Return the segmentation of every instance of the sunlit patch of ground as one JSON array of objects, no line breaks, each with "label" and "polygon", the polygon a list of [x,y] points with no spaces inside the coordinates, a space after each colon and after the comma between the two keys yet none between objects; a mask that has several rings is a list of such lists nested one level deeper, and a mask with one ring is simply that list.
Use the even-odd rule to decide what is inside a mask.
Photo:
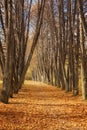
[{"label": "sunlit patch of ground", "polygon": [[70,94],[65,93],[58,88],[50,86],[47,85],[39,82],[31,82],[25,81],[25,84],[21,91],[20,91],[18,95],[14,95],[14,98],[9,101],[10,103],[7,105],[2,104],[4,103],[0,103],[0,130],[87,130],[87,102],[82,101],[82,97],[80,96],[74,97],[69,93]]}]

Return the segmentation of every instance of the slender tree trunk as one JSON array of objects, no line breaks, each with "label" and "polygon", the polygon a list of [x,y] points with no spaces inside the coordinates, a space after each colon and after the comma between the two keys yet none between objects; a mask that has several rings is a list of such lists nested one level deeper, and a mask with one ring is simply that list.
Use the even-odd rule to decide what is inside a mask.
[{"label": "slender tree trunk", "polygon": [[[12,13],[11,15],[12,9],[12,1],[11,0],[5,1],[7,0],[4,0],[5,10],[5,14],[6,22],[5,20],[6,24],[6,37],[7,51],[6,59],[4,72],[3,81],[3,86],[1,94],[1,101],[5,103],[8,103],[8,100],[10,96],[11,84],[12,65],[11,52],[11,48],[12,50],[11,45],[11,40],[12,36],[11,38],[12,24],[11,25],[12,21]],[[8,17],[8,22],[7,20]]]},{"label": "slender tree trunk", "polygon": [[82,94],[83,100],[87,99],[87,70],[85,69],[87,66],[87,56],[85,50],[84,45],[83,41],[84,43],[83,37],[83,33],[82,20],[80,16],[80,39],[81,53],[82,53],[81,58],[82,58],[81,61],[81,67],[82,81]]}]

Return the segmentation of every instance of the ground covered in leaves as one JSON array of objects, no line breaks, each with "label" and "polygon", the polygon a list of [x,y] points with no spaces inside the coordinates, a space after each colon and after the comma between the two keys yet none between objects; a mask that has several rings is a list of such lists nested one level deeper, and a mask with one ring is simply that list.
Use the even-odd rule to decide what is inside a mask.
[{"label": "ground covered in leaves", "polygon": [[14,98],[9,100],[9,104],[6,105],[2,103],[0,103],[0,130],[87,130],[87,103],[86,101],[82,101],[82,97],[80,96],[74,97],[70,94],[65,93],[58,88],[46,85],[42,83],[28,82],[26,82],[24,86],[18,95],[14,95]]}]

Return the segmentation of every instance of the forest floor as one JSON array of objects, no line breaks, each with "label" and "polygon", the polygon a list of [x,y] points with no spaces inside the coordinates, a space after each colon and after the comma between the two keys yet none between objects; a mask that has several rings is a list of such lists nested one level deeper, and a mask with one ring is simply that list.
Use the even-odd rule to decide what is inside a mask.
[{"label": "forest floor", "polygon": [[14,95],[14,98],[9,100],[9,104],[6,105],[2,103],[0,103],[0,130],[87,130],[87,101],[82,101],[82,97],[81,96],[73,97],[72,94],[68,93],[68,94],[62,91],[59,88],[51,86],[42,83],[36,82],[38,83],[34,82],[30,81],[31,82],[25,82],[25,84],[23,88],[20,91],[18,95]]}]

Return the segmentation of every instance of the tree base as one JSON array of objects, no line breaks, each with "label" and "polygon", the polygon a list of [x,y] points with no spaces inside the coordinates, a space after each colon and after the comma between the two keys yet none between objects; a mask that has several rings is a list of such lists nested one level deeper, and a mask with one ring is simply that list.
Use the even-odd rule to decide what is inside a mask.
[{"label": "tree base", "polygon": [[0,101],[4,103],[4,104],[8,104],[8,97],[5,91],[2,91],[1,94]]}]

